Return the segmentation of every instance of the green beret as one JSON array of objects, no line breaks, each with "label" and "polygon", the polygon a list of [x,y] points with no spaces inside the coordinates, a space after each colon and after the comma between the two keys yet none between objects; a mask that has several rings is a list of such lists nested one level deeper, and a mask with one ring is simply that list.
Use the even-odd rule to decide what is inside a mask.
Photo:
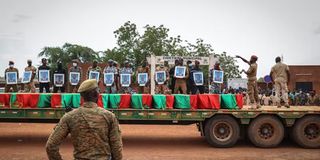
[{"label": "green beret", "polygon": [[78,92],[81,92],[79,93],[91,90],[97,88],[98,86],[96,79],[87,79],[89,80],[84,80],[86,81],[82,82],[78,90]]}]

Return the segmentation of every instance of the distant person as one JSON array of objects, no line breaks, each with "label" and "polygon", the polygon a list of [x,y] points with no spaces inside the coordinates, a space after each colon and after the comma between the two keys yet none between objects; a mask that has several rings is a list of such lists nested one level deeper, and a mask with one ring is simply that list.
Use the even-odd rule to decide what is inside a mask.
[{"label": "distant person", "polygon": [[97,72],[99,73],[99,77],[95,77],[97,76],[94,74],[92,75],[94,76],[90,78],[95,79],[97,78],[98,80],[98,85],[100,82],[100,80],[102,76],[101,77],[102,69],[98,66],[98,62],[95,60],[94,59],[92,66],[89,67],[87,73],[87,78],[88,80],[90,76],[89,75],[91,71]]},{"label": "distant person", "polygon": [[[39,82],[39,90],[40,93],[43,93],[43,89],[45,89],[46,93],[50,93],[50,83],[48,80],[48,82]],[[47,66],[47,60],[46,58],[42,58],[42,65],[38,68],[38,72],[40,71],[41,70],[47,70],[49,73],[50,76],[50,68],[51,67]],[[49,80],[50,80],[50,77],[43,76],[42,78],[44,79],[45,78]],[[39,78],[39,81],[40,81],[40,74],[38,73],[38,74]]]},{"label": "distant person", "polygon": [[[158,74],[159,77],[158,78],[160,82],[164,82],[162,83],[161,84],[156,81],[155,82],[156,86],[155,90],[156,92],[154,93],[159,94],[165,94],[167,92],[168,88],[167,89],[167,84],[169,80],[169,73],[167,68],[162,64],[160,64],[160,66],[156,68],[156,73],[157,75],[157,72],[164,72],[164,74]],[[155,76],[155,81],[156,79],[156,75]]]},{"label": "distant person", "polygon": [[[132,83],[133,71],[133,69],[130,64],[129,61],[125,61],[124,64],[124,68],[123,66],[120,70],[120,77],[123,74],[130,74],[130,79],[129,78],[128,76],[123,76],[123,80],[122,81],[124,84],[128,84],[129,83],[129,79]],[[122,93],[131,93],[131,83],[129,85],[130,86],[123,86],[120,81],[120,87],[121,87],[119,92]],[[121,78],[119,79],[121,80]]]},{"label": "distant person", "polygon": [[122,143],[121,134],[117,118],[113,113],[97,106],[97,102],[99,96],[97,80],[85,80],[79,87],[78,91],[85,102],[81,107],[65,114],[56,126],[48,139],[46,146],[46,151],[49,159],[62,159],[62,158],[59,152],[59,146],[68,135],[70,133],[74,149],[73,153],[74,159],[87,159],[122,160]]},{"label": "distant person", "polygon": [[288,90],[287,83],[289,83],[290,76],[289,67],[285,64],[281,62],[281,58],[280,57],[276,57],[275,62],[276,60],[276,64],[272,67],[270,74],[270,76],[274,85],[275,91],[276,104],[279,109],[281,106],[281,98],[285,103],[285,107],[289,108],[290,107],[289,105]]},{"label": "distant person", "polygon": [[[258,57],[254,55],[251,56],[250,61],[249,61],[245,59],[240,56],[237,55],[236,58],[239,58],[250,66],[248,70],[246,71],[244,70],[240,71],[244,73],[247,75],[248,81],[248,94],[250,98],[250,101],[251,109],[256,108],[258,108],[257,109],[261,107],[259,101],[257,81],[257,63]],[[254,104],[256,104],[256,107],[254,107]]]},{"label": "distant person", "polygon": [[62,86],[58,86],[54,84],[53,91],[53,93],[57,93],[59,90],[62,94],[63,93],[65,92],[66,76],[66,71],[63,67],[61,62],[58,62],[57,64],[57,68],[54,72],[53,74],[55,75],[56,74],[62,74],[64,75],[64,79],[60,79],[62,78],[61,76],[59,80],[56,81],[60,84],[62,84]]},{"label": "distant person", "polygon": [[[186,94],[187,92],[187,80],[189,77],[189,71],[187,67],[184,72],[186,73],[179,73],[182,74],[182,75],[185,74],[182,78],[174,76],[175,80],[175,84],[174,91],[175,94],[178,94],[180,90],[180,94]],[[179,61],[178,66],[183,66],[183,60],[182,57]],[[177,66],[176,65],[176,70],[178,71],[180,70],[177,70]],[[180,71],[184,71],[182,70],[181,70]],[[178,73],[177,74],[178,76]]]},{"label": "distant person", "polygon": [[[113,60],[109,59],[108,61],[108,65],[104,68],[103,72],[104,74],[108,73],[112,73],[114,78],[113,81],[114,82],[110,85],[112,86],[106,86],[106,91],[104,92],[109,93],[117,93],[116,80],[116,76],[118,76],[118,72],[117,68],[112,64],[114,63]],[[110,80],[108,81],[112,81],[113,80]],[[106,85],[105,83],[104,85]]]},{"label": "distant person", "polygon": [[222,71],[222,68],[220,66],[220,62],[218,62],[220,61],[216,62],[214,66],[210,71],[209,80],[210,78],[210,85],[211,83],[210,91],[208,92],[215,94],[221,94],[221,83],[218,83],[214,82],[213,78],[214,79],[213,75],[214,71],[214,70],[221,71]]},{"label": "distant person", "polygon": [[170,87],[172,94],[174,93],[175,85],[175,83],[176,79],[174,75],[175,73],[175,69],[177,65],[178,67],[179,61],[177,58],[174,63],[174,67],[170,68],[169,73],[171,81],[169,82],[171,82],[169,87]]},{"label": "distant person", "polygon": [[[202,80],[202,85],[196,85],[196,82],[194,80],[194,75],[192,74],[199,72],[203,73],[200,67],[200,62],[196,60],[195,63],[194,68],[193,66],[190,73],[190,77],[189,79],[191,82],[191,93],[193,94],[197,94],[198,90],[200,94],[203,94],[205,92],[204,83],[204,76]],[[199,81],[201,81],[200,76],[198,80]],[[197,78],[196,79],[197,81]]]},{"label": "distant person", "polygon": [[150,70],[146,61],[144,61],[142,65],[143,66],[138,67],[136,73],[136,79],[138,82],[138,75],[142,73],[146,73],[148,75],[148,79],[144,79],[146,78],[145,76],[143,80],[142,78],[140,81],[142,84],[144,81],[145,85],[146,86],[140,86],[138,83],[138,93],[142,94],[146,94],[150,93],[149,89],[148,88],[150,87],[146,87],[149,85],[150,79]]},{"label": "distant person", "polygon": [[[187,94],[190,94],[192,92],[193,82],[191,78],[190,77],[187,81]],[[187,64],[186,67],[187,67],[189,71],[189,75],[191,76],[191,71],[193,67],[192,61],[188,60],[186,64]]]},{"label": "distant person", "polygon": [[36,91],[34,81],[34,79],[36,75],[36,71],[37,71],[36,67],[32,66],[32,60],[27,60],[27,62],[28,66],[26,68],[25,66],[25,71],[30,71],[31,73],[31,77],[30,82],[26,83],[25,89],[24,92],[28,92],[35,93]]},{"label": "distant person", "polygon": [[78,83],[71,84],[73,83],[70,81],[69,84],[70,82],[70,88],[69,92],[74,93],[76,93],[80,85],[80,81],[81,81],[83,75],[81,74],[83,74],[82,69],[79,65],[80,63],[80,61],[76,59],[73,60],[72,61],[72,66],[69,70],[69,76],[71,76],[70,73],[71,72],[75,73],[79,73],[79,75],[78,80],[75,76],[75,75],[73,76],[75,77],[70,77],[71,79],[73,78],[73,80],[72,81],[76,81],[74,82],[78,81]]},{"label": "distant person", "polygon": [[[17,81],[19,77],[19,73],[18,69],[14,67],[14,63],[13,61],[9,61],[9,66],[5,71],[5,78],[6,82],[5,87],[5,91],[6,93],[11,92],[18,92],[17,84]],[[10,76],[8,78],[7,75],[8,72],[12,72],[15,73],[16,76],[15,76],[12,74],[8,75]],[[9,85],[8,83],[9,81]],[[14,83],[15,81],[16,83]]]}]

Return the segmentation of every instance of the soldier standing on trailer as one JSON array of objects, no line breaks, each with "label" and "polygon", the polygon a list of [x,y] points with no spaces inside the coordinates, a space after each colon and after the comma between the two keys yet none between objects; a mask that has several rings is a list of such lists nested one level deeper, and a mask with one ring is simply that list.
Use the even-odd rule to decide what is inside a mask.
[{"label": "soldier standing on trailer", "polygon": [[30,60],[27,60],[27,62],[28,66],[26,68],[25,66],[25,71],[31,71],[31,75],[32,73],[31,77],[30,82],[26,84],[26,86],[24,92],[28,92],[35,93],[36,89],[35,88],[34,79],[36,75],[36,69],[37,71],[36,67],[32,66],[32,60],[28,59]]},{"label": "soldier standing on trailer", "polygon": [[179,61],[177,58],[175,61],[174,67],[170,68],[169,74],[170,74],[171,83],[170,84],[170,88],[173,95],[174,93],[175,88],[175,84],[176,78],[174,77],[175,67],[178,66],[179,62]]},{"label": "soldier standing on trailer", "polygon": [[257,72],[257,63],[258,57],[254,55],[251,56],[250,61],[249,61],[245,59],[240,56],[237,55],[236,58],[239,58],[250,66],[248,70],[247,71],[243,70],[240,72],[244,72],[247,76],[248,80],[248,93],[250,100],[251,109],[255,108],[254,107],[254,102],[256,105],[256,109],[261,108],[260,103],[258,102],[260,102],[258,94],[257,81],[257,76],[256,78]]},{"label": "soldier standing on trailer", "polygon": [[13,61],[9,61],[9,69],[8,67],[5,71],[5,77],[6,83],[5,88],[5,92],[10,92],[11,87],[13,92],[17,92],[18,91],[17,86],[17,84],[7,84],[7,79],[11,80],[9,79],[15,80],[11,78],[15,78],[13,77],[7,77],[7,72],[15,72],[16,74],[16,81],[18,80],[19,76],[19,72],[17,68],[14,68],[14,63]]},{"label": "soldier standing on trailer", "polygon": [[[285,64],[281,62],[281,58],[280,57],[276,57],[275,61],[276,63],[272,68],[270,74],[270,76],[274,85],[275,90],[276,104],[279,109],[281,106],[281,97],[285,103],[285,107],[290,108],[289,104],[288,93],[288,89],[287,85],[289,82],[290,76],[289,67]],[[281,91],[281,95],[280,93]]]},{"label": "soldier standing on trailer", "polygon": [[116,93],[117,91],[116,83],[114,82],[116,82],[116,78],[114,78],[118,75],[118,71],[117,68],[113,65],[114,61],[110,59],[108,61],[108,66],[105,67],[103,72],[104,74],[109,73],[113,73],[114,80],[112,85],[110,86],[106,86],[106,93]]},{"label": "soldier standing on trailer", "polygon": [[[200,62],[196,60],[195,62],[195,66],[193,67],[192,68],[191,73],[190,71],[190,76],[189,80],[191,81],[191,92],[192,94],[196,94],[199,89],[199,93],[202,94],[205,92],[204,84],[200,85],[197,86],[194,80],[194,78],[193,73],[202,72],[201,68],[200,67]],[[205,81],[203,76],[203,82]]]},{"label": "soldier standing on trailer", "polygon": [[[175,82],[174,93],[177,94],[179,93],[179,89],[181,89],[182,92],[179,94],[186,94],[187,90],[187,80],[189,77],[189,71],[187,67],[186,66],[185,75],[183,78],[178,78],[174,76],[175,80]],[[178,67],[179,66],[183,66],[183,61],[182,57],[179,61]]]},{"label": "soldier standing on trailer", "polygon": [[[75,59],[73,60],[72,61],[72,66],[69,70],[69,76],[71,76],[70,74],[70,72],[74,72],[79,73],[79,83],[75,85],[72,85],[70,80],[69,82],[70,84],[70,88],[69,92],[76,93],[80,85],[81,80],[83,72],[82,74],[82,68],[79,66],[80,62],[79,60]],[[71,77],[68,79],[73,78]]]},{"label": "soldier standing on trailer", "polygon": [[102,76],[101,73],[102,69],[98,66],[98,62],[95,60],[94,59],[92,66],[89,67],[87,73],[87,79],[89,79],[90,75],[89,77],[90,71],[92,71],[99,72],[98,83],[99,84],[100,84],[100,80]]},{"label": "soldier standing on trailer", "polygon": [[141,67],[138,67],[136,73],[136,79],[138,82],[138,74],[141,73],[147,73],[148,77],[147,82],[145,85],[146,86],[141,86],[138,84],[139,85],[138,88],[138,93],[142,94],[146,94],[150,93],[147,89],[150,87],[147,87],[150,82],[150,71],[146,61],[144,61]]},{"label": "soldier standing on trailer", "polygon": [[[166,79],[165,79],[163,84],[158,84],[157,81],[155,81],[156,85],[156,93],[159,94],[165,94],[167,90],[167,84],[169,80],[169,73],[167,68],[162,64],[160,64],[160,66],[156,68],[156,72],[160,71],[164,71],[165,73]],[[156,76],[155,74],[155,78],[156,80]]]},{"label": "soldier standing on trailer", "polygon": [[[45,87],[46,93],[50,93],[50,82],[39,82],[39,92],[42,93],[43,93],[43,90]],[[49,72],[49,76],[50,76],[50,68],[51,67],[47,66],[47,60],[46,58],[42,58],[42,64],[38,69],[38,77],[40,76],[39,71],[42,70],[48,70]],[[50,79],[50,77],[46,77],[46,78]]]},{"label": "soldier standing on trailer", "polygon": [[[64,76],[64,82],[62,86],[57,86],[54,84],[53,91],[53,93],[56,93],[60,90],[61,93],[64,93],[65,91],[66,79],[67,79],[66,75],[66,71],[63,67],[61,62],[58,62],[57,65],[57,69],[54,71],[53,76],[56,74],[63,74]],[[52,82],[54,83],[54,81]]]}]

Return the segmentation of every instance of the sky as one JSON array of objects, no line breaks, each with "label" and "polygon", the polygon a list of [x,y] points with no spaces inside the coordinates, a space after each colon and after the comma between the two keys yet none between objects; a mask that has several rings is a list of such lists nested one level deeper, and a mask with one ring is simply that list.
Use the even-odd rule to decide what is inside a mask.
[{"label": "sky", "polygon": [[[314,0],[53,0],[0,0],[0,76],[3,76],[9,60],[15,61],[15,65],[22,73],[28,59],[32,59],[35,66],[41,63],[37,55],[46,46],[57,47],[67,42],[87,46],[97,51],[102,51],[116,46],[116,41],[113,32],[126,22],[130,21],[136,24],[142,34],[143,26],[148,24],[158,26],[162,24],[170,29],[169,36],[181,35],[182,39],[195,43],[196,38],[202,38],[205,42],[212,45],[216,53],[226,52],[231,55],[240,55],[248,59],[253,54],[258,55],[258,77],[264,76],[269,73],[276,56],[283,56],[285,63],[291,65],[303,64],[308,65],[320,65],[320,0]],[[248,69],[247,65],[239,60],[240,69]]]}]

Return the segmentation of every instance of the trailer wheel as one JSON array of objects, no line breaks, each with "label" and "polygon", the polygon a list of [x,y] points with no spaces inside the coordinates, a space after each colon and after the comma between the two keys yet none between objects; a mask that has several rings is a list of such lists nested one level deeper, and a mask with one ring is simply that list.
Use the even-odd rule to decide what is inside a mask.
[{"label": "trailer wheel", "polygon": [[239,125],[234,118],[233,118],[229,116],[217,115],[210,119],[205,125],[205,131],[204,129],[206,141],[211,145],[215,147],[219,147],[224,148],[231,147],[236,143],[240,136],[240,130]]},{"label": "trailer wheel", "polygon": [[275,147],[279,144],[280,144],[284,137],[284,129],[283,125],[277,118],[273,116],[265,115],[266,116],[261,116],[253,120],[250,124],[248,128],[248,136],[250,140],[255,146],[259,147],[268,148]]},{"label": "trailer wheel", "polygon": [[298,120],[294,126],[292,132],[292,136],[295,142],[301,146],[307,148],[319,148],[320,146],[320,117],[318,116],[308,116]]}]

